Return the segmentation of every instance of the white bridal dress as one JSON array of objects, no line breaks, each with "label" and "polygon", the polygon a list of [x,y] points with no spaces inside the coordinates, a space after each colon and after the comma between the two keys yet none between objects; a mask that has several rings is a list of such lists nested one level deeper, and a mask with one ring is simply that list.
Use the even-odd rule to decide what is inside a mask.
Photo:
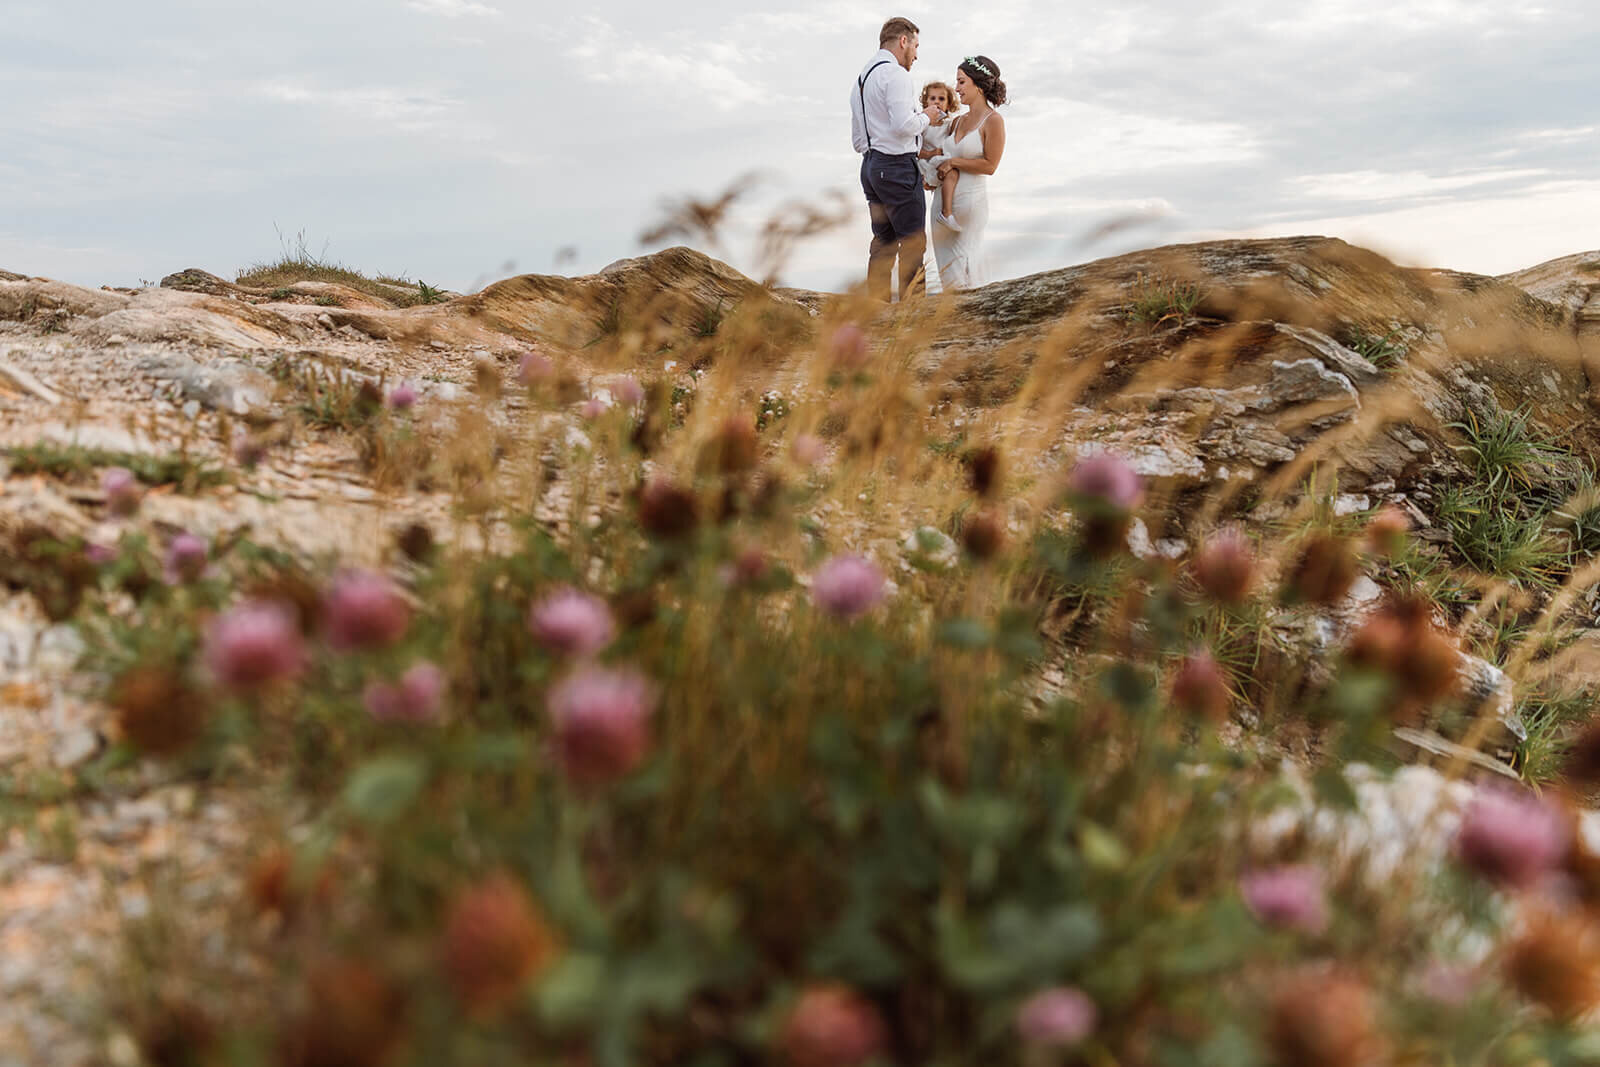
[{"label": "white bridal dress", "polygon": [[[953,200],[953,214],[962,229],[958,233],[934,220],[932,242],[942,290],[966,289],[984,285],[989,281],[989,269],[982,244],[989,214],[987,191],[988,176],[961,170]],[[984,152],[980,131],[990,115],[985,115],[983,120],[945,149],[952,158],[981,158]]]}]

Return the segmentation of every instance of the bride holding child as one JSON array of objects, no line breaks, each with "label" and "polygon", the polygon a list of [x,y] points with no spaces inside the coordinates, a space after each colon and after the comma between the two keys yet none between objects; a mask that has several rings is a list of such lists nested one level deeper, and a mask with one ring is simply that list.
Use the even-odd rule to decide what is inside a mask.
[{"label": "bride holding child", "polygon": [[[941,80],[928,83],[922,90],[921,105],[946,113],[941,122],[929,125],[922,135],[917,165],[926,188],[939,192],[940,202],[933,221],[933,246],[942,288],[947,290],[970,288],[986,284],[990,277],[982,242],[988,219],[987,178],[996,170],[1005,149],[1005,123],[995,108],[1006,102],[1006,87],[999,75],[999,65],[986,56],[971,56],[958,65],[954,90]],[[965,109],[950,116],[956,96]]]}]

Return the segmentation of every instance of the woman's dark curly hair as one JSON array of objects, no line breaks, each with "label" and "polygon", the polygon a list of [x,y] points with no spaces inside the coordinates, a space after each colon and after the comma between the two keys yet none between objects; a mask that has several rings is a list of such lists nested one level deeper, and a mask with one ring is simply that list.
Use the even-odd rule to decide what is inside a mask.
[{"label": "woman's dark curly hair", "polygon": [[985,56],[979,55],[964,59],[958,66],[984,94],[989,105],[996,106],[1006,104],[1007,92],[1005,84],[1001,79],[999,65],[993,60]]}]

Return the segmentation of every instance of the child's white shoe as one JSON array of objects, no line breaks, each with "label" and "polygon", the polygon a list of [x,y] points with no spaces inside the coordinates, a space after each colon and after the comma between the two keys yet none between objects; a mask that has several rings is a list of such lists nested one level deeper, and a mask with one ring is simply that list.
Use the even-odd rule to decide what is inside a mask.
[{"label": "child's white shoe", "polygon": [[941,211],[935,213],[936,222],[948,228],[954,232],[961,232],[962,228],[953,216],[947,216]]}]

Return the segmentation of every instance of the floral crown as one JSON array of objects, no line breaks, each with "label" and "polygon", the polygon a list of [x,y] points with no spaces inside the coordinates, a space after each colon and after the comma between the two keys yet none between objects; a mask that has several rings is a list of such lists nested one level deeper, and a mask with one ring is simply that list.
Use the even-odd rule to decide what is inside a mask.
[{"label": "floral crown", "polygon": [[983,74],[992,77],[996,76],[995,72],[975,57],[969,56],[963,60],[962,65],[970,67]]}]

